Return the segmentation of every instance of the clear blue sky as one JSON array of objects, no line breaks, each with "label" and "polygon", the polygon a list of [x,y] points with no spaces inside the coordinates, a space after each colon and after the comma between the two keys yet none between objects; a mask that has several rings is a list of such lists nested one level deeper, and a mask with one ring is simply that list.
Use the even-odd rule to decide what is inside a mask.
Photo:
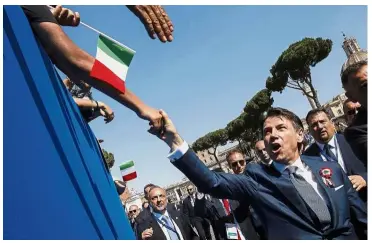
[{"label": "clear blue sky", "polygon": [[[292,43],[306,37],[319,37],[333,39],[333,49],[328,58],[312,69],[312,78],[322,104],[343,91],[340,82],[340,68],[346,57],[341,47],[342,39],[341,31],[356,37],[362,49],[367,47],[367,7],[363,6],[166,6],[165,8],[174,24],[174,42],[165,44],[150,39],[138,19],[123,6],[66,6],[80,13],[83,21],[137,51],[129,69],[126,85],[152,107],[165,109],[173,120],[184,139],[190,143],[206,133],[216,129],[225,127],[227,123],[239,115],[246,103],[256,92],[265,87],[265,81],[272,65],[280,54]],[[111,174],[120,178],[119,164],[128,160],[134,160],[138,176],[136,180],[130,182],[129,186],[141,191],[144,184],[150,182],[164,186],[179,180],[184,177],[167,159],[168,148],[164,143],[147,133],[148,123],[139,119],[135,114],[99,92],[94,90],[94,97],[112,107],[115,113],[115,120],[106,125],[102,119],[97,119],[90,124],[97,137],[105,140],[102,147],[114,153],[116,162]],[[301,117],[305,116],[310,107],[306,98],[297,90],[285,90],[282,94],[274,93],[274,105],[287,108],[297,113]],[[66,32],[78,46],[94,56],[96,51],[97,34],[83,26],[76,28],[65,28]]]}]

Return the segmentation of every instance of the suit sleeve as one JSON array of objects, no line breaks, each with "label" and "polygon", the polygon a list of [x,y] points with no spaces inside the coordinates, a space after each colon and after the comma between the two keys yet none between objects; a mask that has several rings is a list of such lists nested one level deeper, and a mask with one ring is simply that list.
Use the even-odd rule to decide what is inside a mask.
[{"label": "suit sleeve", "polygon": [[189,213],[188,206],[186,200],[187,200],[186,198],[183,202],[183,214],[188,217],[189,217]]},{"label": "suit sleeve", "polygon": [[362,228],[367,229],[367,210],[366,205],[360,198],[357,192],[353,187],[350,181],[345,173],[342,173],[345,187],[347,194],[350,207],[351,218],[354,219],[351,221],[357,221],[353,223],[355,227],[356,228]]},{"label": "suit sleeve", "polygon": [[255,195],[256,185],[252,178],[247,174],[238,175],[223,173],[217,173],[209,170],[199,159],[194,152],[189,148],[186,153],[180,158],[174,161],[173,164],[193,182],[201,192],[211,195],[218,198],[224,198],[238,200],[242,199],[249,200],[250,195]]}]

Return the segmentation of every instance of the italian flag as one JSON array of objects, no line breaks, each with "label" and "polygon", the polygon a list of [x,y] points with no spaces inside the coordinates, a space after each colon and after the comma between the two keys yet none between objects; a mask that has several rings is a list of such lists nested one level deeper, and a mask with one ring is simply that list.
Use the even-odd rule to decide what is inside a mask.
[{"label": "italian flag", "polygon": [[100,35],[98,39],[96,58],[92,69],[90,73],[91,77],[101,80],[107,83],[113,87],[120,92],[125,93],[125,81],[129,66],[133,58],[135,51],[125,46],[118,42],[112,40],[102,35]]},{"label": "italian flag", "polygon": [[133,161],[130,161],[123,163],[120,165],[120,169],[122,176],[123,180],[125,181],[129,181],[136,178],[137,176],[137,174],[135,170],[134,163]]}]

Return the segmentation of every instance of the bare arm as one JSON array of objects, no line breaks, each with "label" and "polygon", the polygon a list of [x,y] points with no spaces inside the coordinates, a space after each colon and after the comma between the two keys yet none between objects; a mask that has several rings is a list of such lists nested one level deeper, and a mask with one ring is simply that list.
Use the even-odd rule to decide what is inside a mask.
[{"label": "bare arm", "polygon": [[95,60],[96,59],[75,45],[63,31],[59,25],[49,22],[41,22],[33,25],[34,32],[50,58],[57,67],[69,77],[73,80],[83,80],[91,86],[99,90],[133,111],[141,118],[148,120],[157,128],[159,128],[161,116],[158,111],[148,106],[143,102],[134,94],[128,89],[126,89],[126,93],[124,94],[102,81],[90,77],[90,72]]}]

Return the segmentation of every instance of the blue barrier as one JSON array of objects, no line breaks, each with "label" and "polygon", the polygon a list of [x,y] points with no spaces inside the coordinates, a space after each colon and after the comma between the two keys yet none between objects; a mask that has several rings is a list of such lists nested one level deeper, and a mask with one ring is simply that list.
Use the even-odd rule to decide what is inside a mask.
[{"label": "blue barrier", "polygon": [[132,230],[123,210],[110,174],[105,167],[98,144],[92,132],[81,116],[78,109],[62,83],[47,55],[35,39],[27,19],[19,6],[4,6],[3,46],[4,50],[3,59],[4,81],[3,88],[4,98],[3,139],[4,143],[3,172],[3,239],[135,239]]}]

